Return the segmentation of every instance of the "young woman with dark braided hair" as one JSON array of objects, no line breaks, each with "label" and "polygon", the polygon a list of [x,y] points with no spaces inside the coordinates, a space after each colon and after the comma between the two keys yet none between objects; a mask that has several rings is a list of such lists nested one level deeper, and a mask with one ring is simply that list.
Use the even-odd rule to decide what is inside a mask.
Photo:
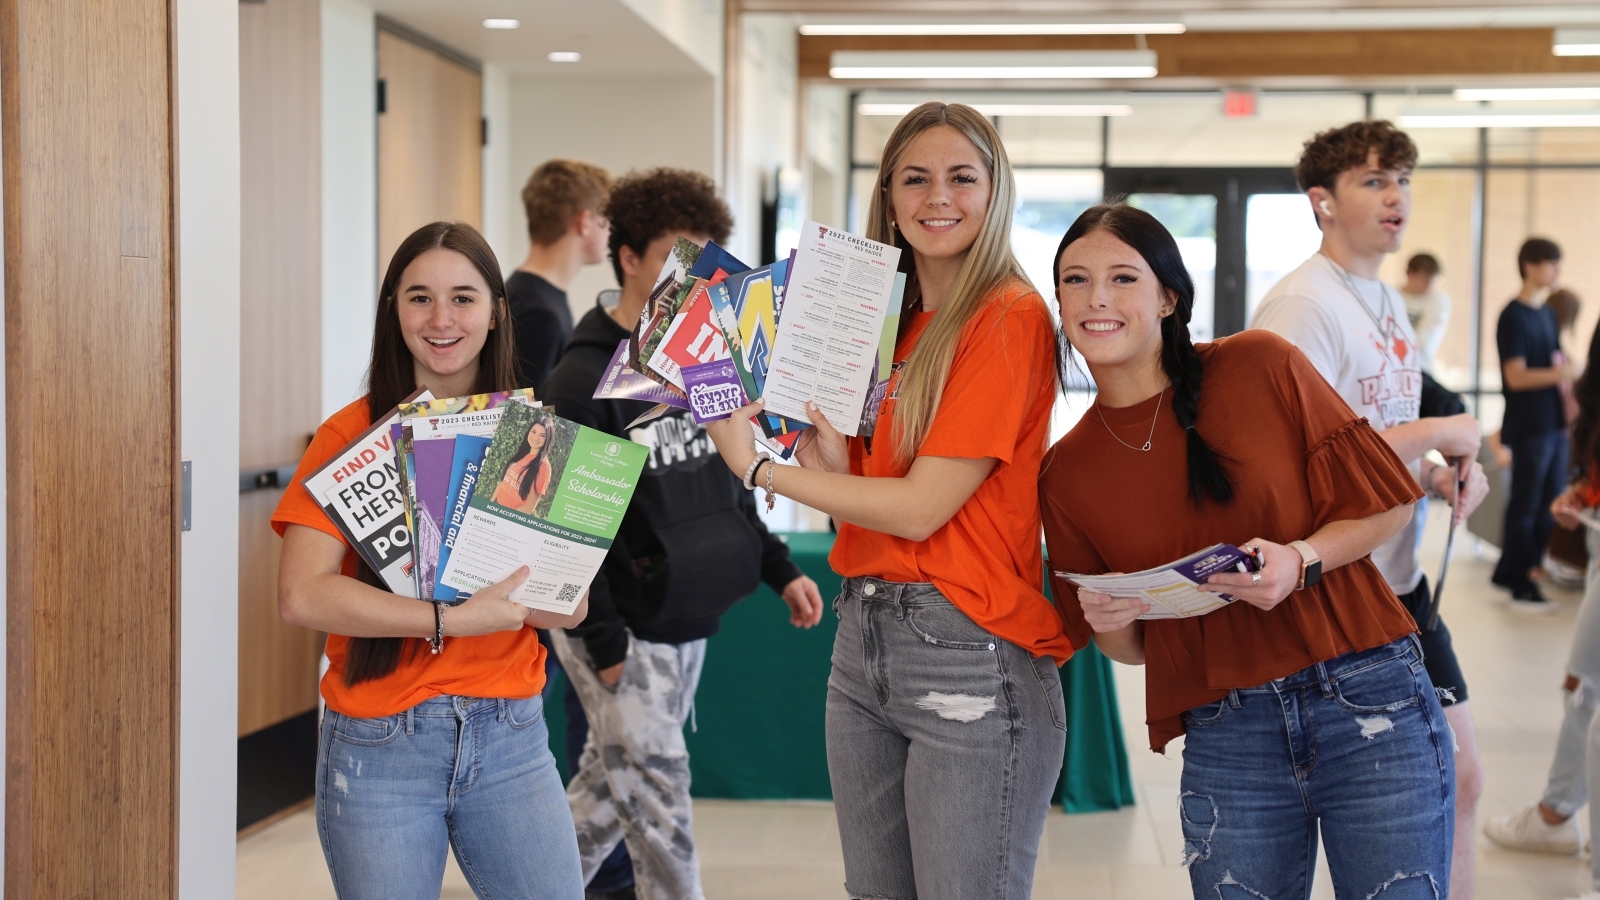
[{"label": "young woman with dark braided hair", "polygon": [[1436,898],[1448,895],[1455,786],[1450,732],[1423,664],[1413,622],[1369,558],[1370,551],[1404,526],[1420,493],[1415,479],[1364,419],[1358,419],[1298,349],[1272,334],[1253,331],[1194,346],[1188,332],[1194,290],[1173,238],[1152,216],[1129,206],[1105,205],[1084,212],[1062,239],[1054,272],[1067,353],[1081,354],[1100,392],[1077,426],[1047,453],[1041,475],[1041,507],[1052,572],[1132,572],[1161,565],[1222,541],[1253,548],[1265,562],[1259,572],[1216,574],[1202,589],[1232,594],[1237,601],[1201,617],[1144,621],[1148,606],[1137,599],[1079,591],[1058,576],[1054,586],[1067,632],[1078,647],[1091,640],[1118,662],[1146,665],[1148,725],[1154,751],[1186,734],[1180,808],[1194,896],[1309,897],[1319,831],[1339,896],[1374,896],[1394,886]]}]

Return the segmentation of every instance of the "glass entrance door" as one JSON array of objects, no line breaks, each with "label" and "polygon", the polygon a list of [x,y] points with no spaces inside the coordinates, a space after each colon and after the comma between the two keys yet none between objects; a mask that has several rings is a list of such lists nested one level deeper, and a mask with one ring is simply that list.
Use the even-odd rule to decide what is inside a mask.
[{"label": "glass entrance door", "polygon": [[[1247,226],[1252,200],[1259,195],[1283,195],[1297,192],[1292,170],[1281,168],[1106,168],[1105,173],[1106,198],[1125,197],[1130,204],[1148,210],[1172,232],[1196,286],[1195,308],[1190,327],[1194,341],[1229,335],[1246,328],[1250,308]],[[1263,251],[1258,260],[1262,266],[1280,255]],[[1288,271],[1306,257],[1304,253],[1283,271]],[[1262,280],[1271,274],[1263,268]]]}]

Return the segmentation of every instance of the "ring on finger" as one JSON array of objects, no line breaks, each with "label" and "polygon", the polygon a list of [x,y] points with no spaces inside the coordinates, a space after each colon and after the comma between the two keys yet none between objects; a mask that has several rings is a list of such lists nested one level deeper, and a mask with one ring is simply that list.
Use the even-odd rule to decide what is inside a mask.
[{"label": "ring on finger", "polygon": [[1251,573],[1252,585],[1257,587],[1261,585],[1262,581],[1262,572],[1258,570]]}]

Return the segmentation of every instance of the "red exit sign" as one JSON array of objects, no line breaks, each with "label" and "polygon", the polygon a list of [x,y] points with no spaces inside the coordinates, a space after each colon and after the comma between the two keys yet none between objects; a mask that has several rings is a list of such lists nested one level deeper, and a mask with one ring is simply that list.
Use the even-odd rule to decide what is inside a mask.
[{"label": "red exit sign", "polygon": [[1257,115],[1257,92],[1253,90],[1224,90],[1223,109],[1226,118],[1240,118],[1253,117]]}]

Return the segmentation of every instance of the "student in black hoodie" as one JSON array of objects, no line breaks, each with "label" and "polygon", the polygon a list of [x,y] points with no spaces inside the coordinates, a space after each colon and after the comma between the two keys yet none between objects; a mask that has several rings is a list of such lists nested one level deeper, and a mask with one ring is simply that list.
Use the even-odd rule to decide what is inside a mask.
[{"label": "student in black hoodie", "polygon": [[729,211],[706,176],[681,170],[659,169],[623,178],[613,189],[605,213],[611,224],[610,256],[621,287],[620,303],[610,311],[597,305],[578,324],[564,355],[545,383],[541,398],[565,418],[646,445],[651,455],[616,538],[591,589],[589,615],[579,627],[550,635],[582,703],[592,731],[568,790],[587,884],[620,841],[625,841],[633,861],[637,896],[646,900],[700,900],[703,896],[691,830],[688,755],[681,730],[691,710],[707,644],[725,611],[765,582],[782,596],[795,627],[809,628],[819,622],[823,605],[816,584],[790,561],[786,546],[766,529],[756,514],[755,499],[721,461],[711,440],[686,412],[677,411],[629,430],[628,425],[653,405],[642,401],[592,399],[593,393],[619,343],[627,338],[677,237],[725,242],[732,224]]}]

